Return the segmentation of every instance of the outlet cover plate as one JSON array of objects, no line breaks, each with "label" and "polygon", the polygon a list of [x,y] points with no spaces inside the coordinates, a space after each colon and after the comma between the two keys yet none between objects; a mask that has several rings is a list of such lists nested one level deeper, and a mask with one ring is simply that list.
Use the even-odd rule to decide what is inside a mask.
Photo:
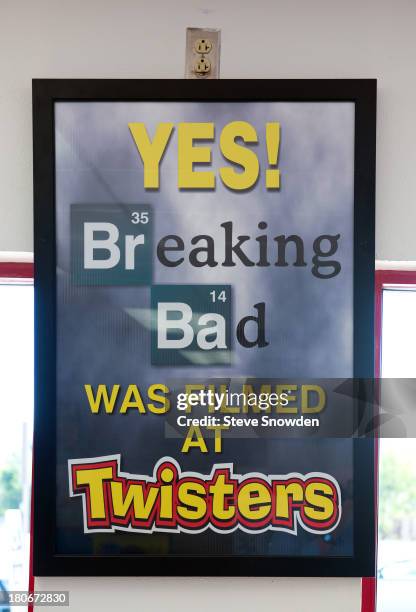
[{"label": "outlet cover plate", "polygon": [[[185,70],[185,79],[218,79],[220,76],[220,53],[221,29],[213,29],[189,27],[186,31],[186,47]],[[196,67],[201,58],[208,60],[210,64],[210,69],[208,73],[198,73]],[[196,50],[202,46],[197,44],[202,41],[209,41],[212,46],[208,53],[201,53]],[[208,43],[208,48],[211,46]]]}]

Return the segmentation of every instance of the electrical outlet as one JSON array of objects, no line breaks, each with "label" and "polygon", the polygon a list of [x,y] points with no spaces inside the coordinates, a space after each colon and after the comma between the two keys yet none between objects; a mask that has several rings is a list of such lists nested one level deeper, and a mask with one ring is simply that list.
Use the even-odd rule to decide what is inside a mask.
[{"label": "electrical outlet", "polygon": [[208,37],[207,39],[201,38],[203,39],[197,39],[194,46],[196,53],[201,54],[206,54],[211,52],[212,48],[212,43],[210,39]]},{"label": "electrical outlet", "polygon": [[186,53],[185,78],[192,79],[214,79],[219,78],[220,68],[220,29],[187,28],[186,37]]},{"label": "electrical outlet", "polygon": [[210,61],[206,58],[202,57],[195,62],[194,69],[195,74],[203,76],[207,75],[210,71],[211,69],[211,65]]}]

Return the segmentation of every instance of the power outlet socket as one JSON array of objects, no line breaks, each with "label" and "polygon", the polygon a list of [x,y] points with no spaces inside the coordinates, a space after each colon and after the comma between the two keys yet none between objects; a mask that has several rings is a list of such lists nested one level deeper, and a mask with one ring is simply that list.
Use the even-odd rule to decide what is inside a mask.
[{"label": "power outlet socket", "polygon": [[220,75],[220,29],[187,28],[186,33],[186,50],[185,73],[185,78],[190,79],[217,79]]}]

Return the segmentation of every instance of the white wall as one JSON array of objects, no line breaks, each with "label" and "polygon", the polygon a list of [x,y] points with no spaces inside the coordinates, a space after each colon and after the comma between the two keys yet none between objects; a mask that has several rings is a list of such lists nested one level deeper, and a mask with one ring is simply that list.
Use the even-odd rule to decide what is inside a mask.
[{"label": "white wall", "polygon": [[[50,77],[181,78],[184,72],[185,26],[208,26],[222,28],[222,78],[378,77],[379,81],[377,192],[377,259],[416,260],[416,244],[413,238],[413,227],[416,223],[416,188],[414,120],[416,93],[414,26],[416,19],[416,4],[411,0],[298,0],[293,2],[267,0],[0,0],[0,251],[32,251],[32,190],[31,77]],[[261,579],[197,580],[119,579],[86,581],[74,579],[41,579],[36,586],[43,588],[70,588],[73,604],[70,610],[113,609],[174,610],[248,610],[254,608],[258,611],[290,607],[295,612],[307,609],[311,612],[330,610],[336,604],[338,612],[359,610],[360,580],[281,580]]]},{"label": "white wall", "polygon": [[[70,590],[70,612],[92,612],[96,610],[102,612],[171,612],[331,612],[361,612],[361,592],[360,579],[326,579],[306,578],[302,579],[260,578],[166,578],[162,579],[154,578],[91,578],[87,579],[75,578],[37,578],[35,588],[39,590]],[[66,608],[48,607],[46,612],[65,612]]]},{"label": "white wall", "polygon": [[414,158],[414,111],[416,103],[416,86],[414,28],[416,17],[416,3],[411,0],[298,0],[294,2],[271,0],[0,0],[0,251],[11,250],[28,251],[32,250],[31,77],[139,77],[181,78],[183,74],[185,26],[209,26],[222,28],[222,78],[378,77],[379,81],[377,192],[377,259],[416,260],[416,247],[412,230],[416,223],[416,176]]}]

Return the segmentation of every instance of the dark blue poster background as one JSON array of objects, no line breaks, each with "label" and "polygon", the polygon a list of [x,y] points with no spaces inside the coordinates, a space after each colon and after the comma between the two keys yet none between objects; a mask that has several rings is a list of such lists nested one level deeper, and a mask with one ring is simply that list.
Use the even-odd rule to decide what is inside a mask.
[{"label": "dark blue poster background", "polygon": [[[352,494],[353,460],[352,439],[226,439],[221,454],[181,453],[183,439],[169,433],[164,417],[153,414],[138,415],[136,410],[122,414],[91,414],[83,385],[137,385],[141,388],[175,379],[194,381],[216,378],[352,377],[353,373],[353,263],[354,103],[204,103],[188,102],[86,103],[64,102],[55,104],[57,275],[57,554],[123,554],[345,556],[353,555]],[[232,462],[237,473],[257,472],[268,474],[323,472],[332,475],[340,485],[343,507],[340,523],[332,533],[320,536],[299,529],[297,535],[272,531],[252,535],[239,530],[227,535],[208,530],[200,534],[138,533],[118,531],[111,533],[84,533],[81,499],[69,497],[68,460],[120,454],[123,470],[137,474],[151,474],[155,464],[163,455],[175,458],[184,469],[208,474],[214,462]],[[214,122],[218,135],[225,124],[236,120],[250,122],[264,142],[265,122],[278,121],[282,127],[279,157],[281,189],[267,190],[262,176],[252,189],[236,193],[218,181],[212,191],[177,189],[177,143],[174,134],[162,160],[160,188],[150,191],[143,187],[143,165],[127,124],[143,121],[152,135],[160,122]],[[99,205],[103,209],[124,211],[130,205],[151,211],[152,235],[152,277],[135,286],[80,282],[73,276],[71,248],[71,210],[74,205]],[[183,351],[177,360],[152,359],[152,286],[199,285],[230,287],[232,303],[232,354],[204,364],[193,350]],[[208,234],[213,237],[219,262],[224,258],[224,223],[232,223],[235,234],[253,237],[244,247],[248,257],[259,257],[255,237],[262,233],[269,234],[271,261],[274,235],[301,235],[304,246],[305,266],[269,267],[247,266],[238,261],[234,267],[194,267],[188,260],[189,245],[195,235]],[[268,346],[246,348],[235,340],[235,324],[259,303],[264,303]],[[321,234],[340,235],[336,258],[342,267],[336,277],[324,280],[312,274],[315,238]],[[174,268],[162,265],[155,255],[155,246],[165,235],[179,235],[185,245],[183,262]],[[212,147],[212,171],[216,171],[224,162],[217,147]],[[255,148],[262,169],[268,165],[266,149],[260,143]],[[268,228],[262,232],[257,225],[263,221]]]}]

